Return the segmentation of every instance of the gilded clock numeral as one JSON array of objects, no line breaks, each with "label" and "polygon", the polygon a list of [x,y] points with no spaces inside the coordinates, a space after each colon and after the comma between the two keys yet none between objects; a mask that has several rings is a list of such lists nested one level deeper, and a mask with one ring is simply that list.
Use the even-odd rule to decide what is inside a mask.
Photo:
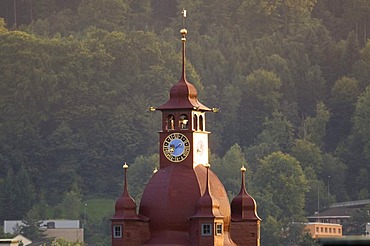
[{"label": "gilded clock numeral", "polygon": [[190,152],[190,143],[186,136],[184,134],[180,133],[171,133],[171,134],[167,136],[163,142],[163,153],[165,157],[169,160],[173,162],[180,162],[187,158]]}]

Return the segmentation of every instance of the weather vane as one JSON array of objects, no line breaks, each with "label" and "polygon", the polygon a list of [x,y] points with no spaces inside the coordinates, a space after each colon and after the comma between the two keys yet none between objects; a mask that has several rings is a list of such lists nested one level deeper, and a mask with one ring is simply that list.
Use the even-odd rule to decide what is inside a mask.
[{"label": "weather vane", "polygon": [[183,9],[182,14],[182,18],[183,16],[182,21],[183,22],[182,25],[183,23],[183,28],[185,28],[186,13],[186,9]]}]

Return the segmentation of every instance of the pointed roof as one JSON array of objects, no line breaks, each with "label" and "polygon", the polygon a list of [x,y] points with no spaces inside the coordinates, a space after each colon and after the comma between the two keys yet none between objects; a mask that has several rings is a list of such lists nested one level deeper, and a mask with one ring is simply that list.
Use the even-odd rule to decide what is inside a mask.
[{"label": "pointed roof", "polygon": [[240,191],[238,195],[232,200],[231,207],[231,217],[232,221],[238,221],[253,220],[251,221],[261,220],[258,215],[257,212],[257,206],[255,201],[253,197],[249,195],[246,189],[245,184],[245,173],[246,169],[244,166],[241,168],[242,178],[242,182]]},{"label": "pointed roof", "polygon": [[185,47],[187,30],[182,28],[180,32],[182,35],[182,74],[181,78],[178,83],[172,86],[170,90],[170,99],[166,103],[156,109],[160,110],[173,109],[194,109],[206,111],[211,111],[211,109],[207,107],[198,101],[197,91],[195,87],[190,83],[186,79],[186,62]]},{"label": "pointed roof", "polygon": [[205,165],[205,166],[207,170],[206,179],[206,189],[204,193],[199,199],[197,205],[197,210],[195,215],[190,218],[223,218],[222,214],[220,212],[220,205],[217,199],[212,196],[209,187],[209,164]]},{"label": "pointed roof", "polygon": [[134,200],[130,195],[128,191],[127,178],[127,172],[128,166],[126,163],[123,165],[124,171],[124,190],[121,196],[117,200],[115,206],[115,213],[113,217],[112,216],[112,220],[121,219],[137,220],[148,221],[149,219],[136,213],[136,204]]}]

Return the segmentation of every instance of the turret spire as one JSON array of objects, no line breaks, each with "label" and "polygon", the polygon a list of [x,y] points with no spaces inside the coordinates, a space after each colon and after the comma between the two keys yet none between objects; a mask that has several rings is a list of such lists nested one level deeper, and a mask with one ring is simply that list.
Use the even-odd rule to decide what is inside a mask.
[{"label": "turret spire", "polygon": [[124,172],[124,192],[122,193],[129,195],[128,193],[127,182],[127,172],[128,166],[126,162],[125,163],[123,166]]},{"label": "turret spire", "polygon": [[125,161],[125,164],[122,166],[124,170],[124,187],[123,192],[120,198],[117,199],[115,206],[115,214],[112,219],[112,220],[119,219],[131,219],[142,220],[144,221],[148,219],[144,217],[137,215],[136,210],[136,204],[132,197],[130,195],[128,191],[127,172],[128,166]]},{"label": "turret spire", "polygon": [[257,212],[257,206],[255,201],[253,197],[249,195],[246,189],[245,180],[245,175],[246,169],[243,164],[240,170],[242,178],[241,183],[241,188],[239,193],[232,201],[231,205],[232,219],[233,221],[248,220],[261,220],[258,215]]},{"label": "turret spire", "polygon": [[245,176],[246,168],[243,166],[245,165],[243,165],[240,170],[242,175],[242,180],[241,189],[240,193],[241,192],[245,190],[246,192],[245,180]]}]

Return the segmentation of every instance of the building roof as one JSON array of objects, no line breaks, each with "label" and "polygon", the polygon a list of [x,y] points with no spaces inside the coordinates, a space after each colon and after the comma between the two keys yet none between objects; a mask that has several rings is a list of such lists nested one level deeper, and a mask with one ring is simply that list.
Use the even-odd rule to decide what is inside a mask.
[{"label": "building roof", "polygon": [[18,235],[10,239],[0,239],[0,244],[5,243],[18,243],[22,242],[24,246],[29,245],[33,242],[32,241],[26,237],[22,235]]},{"label": "building roof", "polygon": [[246,170],[243,166],[241,170],[242,176],[242,182],[240,191],[238,195],[232,200],[231,207],[231,217],[232,221],[253,220],[251,221],[261,220],[258,215],[257,212],[257,206],[255,201],[253,197],[249,195],[246,189],[245,184],[245,172]]},{"label": "building roof", "polygon": [[122,220],[137,220],[148,221],[149,219],[143,216],[137,214],[136,209],[136,204],[134,200],[130,195],[128,191],[127,176],[127,171],[128,167],[126,163],[123,167],[124,169],[124,190],[120,198],[118,198],[115,204],[115,213],[111,220],[115,220],[117,219]]},{"label": "building roof", "polygon": [[[152,176],[145,189],[141,201],[139,213],[140,214],[150,218],[151,238],[149,244],[156,241],[169,243],[188,242],[188,234],[190,223],[189,219],[197,213],[197,204],[201,197],[206,191],[207,170],[203,165],[199,165],[193,168],[182,165],[171,165],[161,169]],[[210,169],[209,174],[209,190],[212,195],[212,199],[216,199],[219,205],[219,213],[223,216],[225,230],[229,232],[230,222],[230,208],[227,194],[222,184],[216,175]]]},{"label": "building roof", "polygon": [[[78,220],[41,220],[41,222],[40,227],[46,229],[48,225],[48,223],[52,223],[54,224],[54,228],[58,229],[75,228],[80,228],[80,221]],[[15,233],[14,229],[17,227],[25,225],[22,221],[23,220],[5,220],[4,223],[4,233],[9,233],[13,234]]]},{"label": "building roof", "polygon": [[172,86],[170,90],[170,99],[166,103],[156,109],[160,110],[173,109],[194,109],[206,111],[210,111],[211,109],[207,107],[198,101],[197,90],[192,84],[187,81],[186,76],[186,72],[185,65],[186,61],[185,54],[185,46],[186,40],[185,36],[187,32],[185,28],[181,30],[182,38],[182,74],[181,78],[178,83]]},{"label": "building roof", "polygon": [[310,216],[306,217],[309,219],[314,219],[325,218],[329,219],[330,218],[336,219],[334,218],[341,219],[345,219],[350,218],[351,213],[353,212],[355,208],[337,207],[333,207],[331,208],[330,208],[317,214]]},{"label": "building roof", "polygon": [[197,210],[195,215],[189,218],[223,218],[223,217],[220,212],[220,205],[217,199],[211,195],[211,193],[209,187],[209,164],[205,167],[207,168],[206,181],[206,189],[204,193],[199,199],[197,205]]}]

